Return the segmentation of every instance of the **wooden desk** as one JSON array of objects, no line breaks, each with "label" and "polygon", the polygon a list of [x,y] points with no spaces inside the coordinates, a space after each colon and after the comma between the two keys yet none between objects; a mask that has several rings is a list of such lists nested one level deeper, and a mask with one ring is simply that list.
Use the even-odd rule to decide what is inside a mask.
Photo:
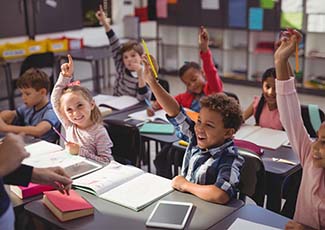
[{"label": "wooden desk", "polygon": [[[25,206],[26,211],[37,218],[58,228],[67,229],[124,229],[130,229],[134,230],[139,229],[147,229],[145,223],[157,202],[138,212],[128,209],[113,203],[109,202],[87,193],[81,191],[77,191],[95,207],[95,215],[70,221],[65,223],[59,222],[53,214],[44,206],[40,200],[31,202]],[[191,214],[190,220],[186,228],[187,229],[207,229],[214,225],[238,209],[243,206],[243,202],[239,200],[234,200],[229,204],[227,206],[210,203],[202,200],[193,195],[177,192],[179,191],[173,191],[173,192],[162,198],[162,200],[166,200],[190,202],[194,204],[194,209]]]},{"label": "wooden desk", "polygon": [[286,224],[290,219],[287,218],[275,213],[268,210],[255,205],[245,205],[228,216],[218,223],[209,229],[212,229],[210,230],[228,229],[234,221],[238,218],[244,219],[253,222],[277,228],[284,229],[284,228]]}]

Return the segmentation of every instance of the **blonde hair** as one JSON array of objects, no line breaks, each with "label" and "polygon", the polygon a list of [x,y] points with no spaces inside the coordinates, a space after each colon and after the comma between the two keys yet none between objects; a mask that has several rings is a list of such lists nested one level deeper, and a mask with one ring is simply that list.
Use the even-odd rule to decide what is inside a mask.
[{"label": "blonde hair", "polygon": [[[85,99],[90,103],[92,103],[93,102],[93,98],[91,92],[86,88],[78,85],[74,85],[72,86],[68,86],[63,89],[61,97],[62,95],[69,93],[78,93]],[[102,124],[102,117],[99,109],[95,103],[94,103],[94,107],[91,111],[90,120],[95,124]],[[59,100],[59,108],[61,108],[61,104]]]}]

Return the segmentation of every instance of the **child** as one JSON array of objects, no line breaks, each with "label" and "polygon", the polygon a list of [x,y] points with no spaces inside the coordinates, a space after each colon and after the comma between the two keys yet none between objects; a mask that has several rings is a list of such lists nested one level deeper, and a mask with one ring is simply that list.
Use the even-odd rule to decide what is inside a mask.
[{"label": "child", "polygon": [[146,85],[144,80],[142,76],[143,68],[141,62],[141,57],[143,53],[143,47],[138,43],[134,41],[131,41],[121,45],[119,40],[112,29],[110,23],[109,18],[106,18],[106,16],[101,5],[99,11],[97,11],[96,16],[99,21],[104,27],[110,43],[114,61],[117,73],[117,77],[115,81],[114,87],[114,91],[113,95],[118,96],[127,95],[135,97],[139,100],[143,102],[146,97],[149,101],[151,97],[151,93],[149,89]]},{"label": "child", "polygon": [[46,73],[37,69],[31,68],[24,73],[17,81],[17,88],[20,90],[24,104],[20,106],[15,110],[5,110],[0,113],[0,132],[5,132],[22,133],[54,143],[58,140],[58,136],[52,129],[52,127],[59,129],[60,123],[52,108],[52,106],[49,100],[48,95],[50,88],[50,80]]},{"label": "child", "polygon": [[301,185],[299,190],[294,221],[291,221],[287,224],[286,229],[307,229],[307,226],[317,229],[324,229],[325,227],[325,164],[325,123],[322,124],[318,131],[318,139],[314,141],[311,140],[305,128],[301,117],[300,106],[295,86],[295,82],[288,67],[288,60],[290,56],[294,54],[297,44],[301,38],[301,34],[294,30],[288,30],[285,37],[281,37],[280,46],[276,51],[274,55],[277,77],[276,83],[277,93],[277,102],[281,121],[287,133],[294,152],[298,154],[303,171]]},{"label": "child", "polygon": [[264,73],[262,77],[262,97],[255,97],[252,103],[245,111],[243,115],[245,121],[253,115],[254,115],[256,124],[262,127],[280,130],[283,130],[282,123],[281,125],[279,114],[277,107],[276,99],[275,80],[276,77],[275,68],[268,68]]},{"label": "child", "polygon": [[68,151],[73,154],[77,154],[103,163],[108,163],[113,159],[111,155],[111,148],[113,145],[108,135],[106,130],[102,124],[101,114],[93,99],[89,90],[76,84],[70,83],[74,69],[72,57],[68,54],[68,63],[64,63],[61,67],[61,72],[58,80],[54,88],[51,96],[51,100],[54,106],[54,109],[62,124],[66,132],[67,139],[71,141],[66,144]]},{"label": "child", "polygon": [[222,94],[214,94],[204,97],[200,101],[201,105],[198,121],[195,123],[187,116],[182,106],[159,85],[151,73],[146,58],[144,58],[145,68],[145,80],[150,87],[162,108],[166,111],[168,119],[175,127],[179,127],[183,134],[189,137],[189,145],[186,151],[183,161],[181,175],[173,178],[172,182],[172,186],[179,191],[192,193],[200,198],[210,202],[225,204],[236,195],[236,188],[239,183],[240,170],[243,163],[243,158],[238,155],[237,149],[234,145],[232,138],[234,133],[238,130],[242,122],[242,114],[239,105],[234,99]]}]

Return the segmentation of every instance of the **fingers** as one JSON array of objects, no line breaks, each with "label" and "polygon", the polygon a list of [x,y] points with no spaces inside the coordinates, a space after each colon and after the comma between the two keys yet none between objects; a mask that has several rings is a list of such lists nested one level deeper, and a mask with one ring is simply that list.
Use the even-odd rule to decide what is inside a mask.
[{"label": "fingers", "polygon": [[100,12],[103,13],[104,12],[102,4],[100,4],[99,7]]},{"label": "fingers", "polygon": [[68,64],[69,66],[73,66],[73,60],[70,54],[67,55],[68,59]]}]

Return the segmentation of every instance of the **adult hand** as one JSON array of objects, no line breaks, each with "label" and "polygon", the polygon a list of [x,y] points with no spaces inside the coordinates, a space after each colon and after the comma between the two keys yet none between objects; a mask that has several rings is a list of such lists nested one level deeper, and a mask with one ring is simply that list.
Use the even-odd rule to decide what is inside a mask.
[{"label": "adult hand", "polygon": [[208,50],[209,40],[209,36],[207,30],[206,31],[205,27],[201,26],[200,28],[198,41],[200,50],[203,52],[206,52]]},{"label": "adult hand", "polygon": [[47,168],[34,168],[33,171],[31,180],[33,183],[50,185],[59,190],[63,195],[65,191],[68,195],[71,188],[71,185],[72,181],[66,173],[61,167],[49,167]]},{"label": "adult hand", "polygon": [[65,63],[61,65],[61,74],[65,77],[70,77],[68,78],[72,77],[74,70],[74,65],[73,60],[70,54],[67,55],[68,59],[68,63]]},{"label": "adult hand", "polygon": [[25,150],[24,145],[23,136],[9,133],[10,134],[7,134],[3,141],[0,145],[0,177],[2,177],[10,173],[20,166],[21,162],[27,157],[29,157],[30,154]]}]

